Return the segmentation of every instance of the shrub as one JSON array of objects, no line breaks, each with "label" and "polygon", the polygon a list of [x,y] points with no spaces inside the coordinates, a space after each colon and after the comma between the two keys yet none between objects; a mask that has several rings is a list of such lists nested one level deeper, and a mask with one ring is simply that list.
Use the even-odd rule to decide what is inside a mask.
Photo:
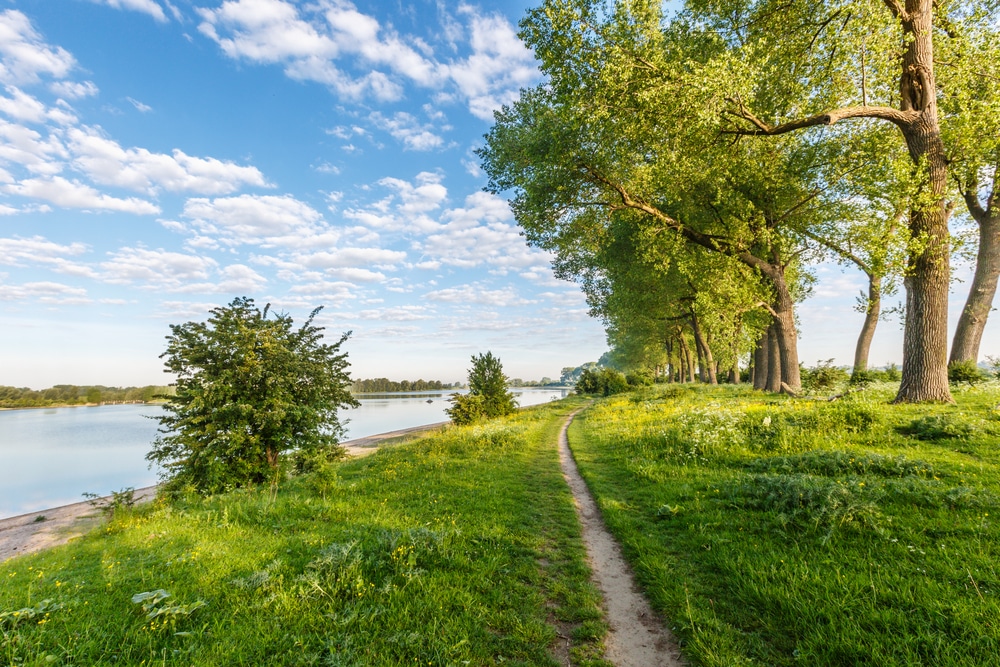
[{"label": "shrub", "polygon": [[599,370],[588,369],[583,372],[576,384],[576,391],[580,394],[595,394],[607,396],[627,391],[629,384],[625,376],[621,373],[609,368],[604,368]]},{"label": "shrub", "polygon": [[984,379],[984,375],[974,360],[966,360],[964,361],[953,362],[948,365],[948,376],[949,382],[954,383],[966,382],[972,385]]},{"label": "shrub", "polygon": [[171,488],[191,487],[206,495],[239,486],[277,482],[284,454],[292,450],[333,447],[343,432],[337,413],[339,408],[359,405],[350,394],[347,355],[339,350],[349,333],[333,344],[324,343],[323,328],[313,325],[318,307],[296,331],[288,315],[269,316],[269,305],[261,311],[250,298],[236,298],[230,305],[212,309],[208,321],[172,325],[164,358],[166,370],[177,375],[176,395],[168,397],[160,420],[160,433],[146,459],[161,466],[161,475]]},{"label": "shrub", "polygon": [[974,429],[969,424],[956,421],[948,416],[926,416],[913,420],[909,424],[896,428],[901,433],[923,441],[951,439],[964,439],[972,435]]},{"label": "shrub", "polygon": [[483,420],[513,414],[517,409],[517,404],[512,393],[507,390],[508,379],[504,374],[500,359],[493,356],[491,352],[472,356],[472,365],[468,377],[470,390],[468,395],[453,394],[451,398],[452,407],[445,410],[455,424],[464,425]]},{"label": "shrub", "polygon": [[487,417],[485,406],[485,402],[482,396],[474,394],[458,394],[456,393],[451,395],[450,400],[453,406],[446,409],[446,412],[455,425],[469,425],[486,419]]},{"label": "shrub", "polygon": [[628,386],[640,387],[649,386],[654,385],[654,379],[652,373],[647,369],[640,370],[635,370],[625,375]]},{"label": "shrub", "polygon": [[803,368],[801,371],[801,380],[803,389],[808,390],[828,390],[849,379],[846,369],[841,367],[833,366],[833,358],[827,360],[818,362],[816,366],[809,368]]}]

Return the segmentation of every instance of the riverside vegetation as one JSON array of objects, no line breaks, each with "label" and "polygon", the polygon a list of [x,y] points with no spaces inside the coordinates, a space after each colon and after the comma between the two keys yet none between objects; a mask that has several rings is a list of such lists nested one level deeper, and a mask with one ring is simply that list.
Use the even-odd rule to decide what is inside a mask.
[{"label": "riverside vegetation", "polygon": [[658,387],[606,398],[577,418],[568,433],[580,470],[654,606],[669,620],[688,657],[696,665],[996,665],[1000,659],[1000,532],[996,520],[1000,513],[1000,386],[952,387],[958,406],[891,406],[895,384],[877,383],[834,402],[763,395],[744,387]]},{"label": "riverside vegetation", "polygon": [[362,459],[334,462],[286,481],[273,501],[268,488],[246,489],[204,498],[193,496],[117,512],[105,528],[69,545],[0,564],[0,663],[13,665],[169,664],[408,665],[557,664],[548,656],[552,646],[569,644],[578,664],[599,665],[604,628],[596,590],[591,586],[570,493],[561,476],[555,447],[560,425],[582,398],[522,410],[516,415],[382,450]]},{"label": "riverside vegetation", "polygon": [[[554,444],[560,424],[585,398],[575,397],[389,448],[364,459],[336,462],[285,481],[275,500],[261,488],[124,510],[101,530],[73,544],[0,564],[0,662],[11,664],[233,664],[408,665],[555,664],[549,651],[568,640],[576,665],[598,664],[605,630],[595,589],[591,586],[569,493],[560,476]],[[1000,573],[998,562],[1000,499],[1000,385],[955,386],[956,405],[890,405],[896,385],[876,382],[833,402],[762,394],[747,387],[654,386],[599,399],[578,416],[568,435],[580,468],[651,602],[671,627],[691,665],[988,665],[1000,654]]]}]

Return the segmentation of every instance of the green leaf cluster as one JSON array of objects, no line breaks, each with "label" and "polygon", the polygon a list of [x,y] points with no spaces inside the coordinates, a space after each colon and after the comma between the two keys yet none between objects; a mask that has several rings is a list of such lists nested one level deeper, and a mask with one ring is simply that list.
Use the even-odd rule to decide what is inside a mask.
[{"label": "green leaf cluster", "polygon": [[161,432],[146,459],[160,466],[168,486],[178,489],[186,486],[202,493],[215,493],[228,488],[272,482],[278,477],[283,454],[296,449],[305,451],[335,448],[343,432],[337,410],[358,405],[350,393],[347,355],[339,349],[350,334],[346,333],[333,345],[324,341],[323,329],[313,323],[320,309],[314,310],[300,328],[294,328],[291,316],[271,314],[269,307],[258,309],[251,298],[241,297],[224,307],[213,308],[207,321],[172,325],[164,355],[166,371],[176,374],[176,395],[168,398],[163,416],[159,417]]}]

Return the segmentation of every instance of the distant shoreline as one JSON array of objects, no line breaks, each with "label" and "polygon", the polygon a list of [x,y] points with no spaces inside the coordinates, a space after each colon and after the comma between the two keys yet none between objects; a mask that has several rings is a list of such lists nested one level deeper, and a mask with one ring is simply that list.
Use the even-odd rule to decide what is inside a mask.
[{"label": "distant shoreline", "polygon": [[99,407],[117,405],[162,405],[166,401],[115,401],[111,402],[91,403],[60,404],[24,406],[10,407],[0,407],[0,411],[27,410],[50,409],[70,408]]}]

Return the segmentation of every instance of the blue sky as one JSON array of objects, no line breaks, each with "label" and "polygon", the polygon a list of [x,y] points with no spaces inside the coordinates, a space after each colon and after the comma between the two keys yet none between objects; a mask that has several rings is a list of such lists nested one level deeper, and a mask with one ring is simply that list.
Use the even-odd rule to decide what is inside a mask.
[{"label": "blue sky", "polygon": [[[279,0],[0,0],[0,384],[43,387],[56,383],[127,385],[165,382],[160,355],[169,324],[204,318],[209,308],[246,294],[301,318],[315,306],[326,306],[320,319],[332,334],[354,330],[348,348],[356,377],[463,379],[471,354],[492,349],[511,376],[536,379],[599,357],[605,348],[602,328],[587,317],[585,302],[574,285],[553,279],[547,254],[525,246],[504,200],[481,191],[486,182],[473,154],[499,105],[540,80],[534,60],[516,37],[516,25],[529,3],[283,1]],[[825,265],[814,297],[800,309],[803,361],[832,357],[849,364],[861,316],[849,309],[863,281],[856,274]],[[900,361],[900,326],[887,322],[876,340],[871,362]],[[988,329],[984,353],[1000,354],[997,344]]]}]

